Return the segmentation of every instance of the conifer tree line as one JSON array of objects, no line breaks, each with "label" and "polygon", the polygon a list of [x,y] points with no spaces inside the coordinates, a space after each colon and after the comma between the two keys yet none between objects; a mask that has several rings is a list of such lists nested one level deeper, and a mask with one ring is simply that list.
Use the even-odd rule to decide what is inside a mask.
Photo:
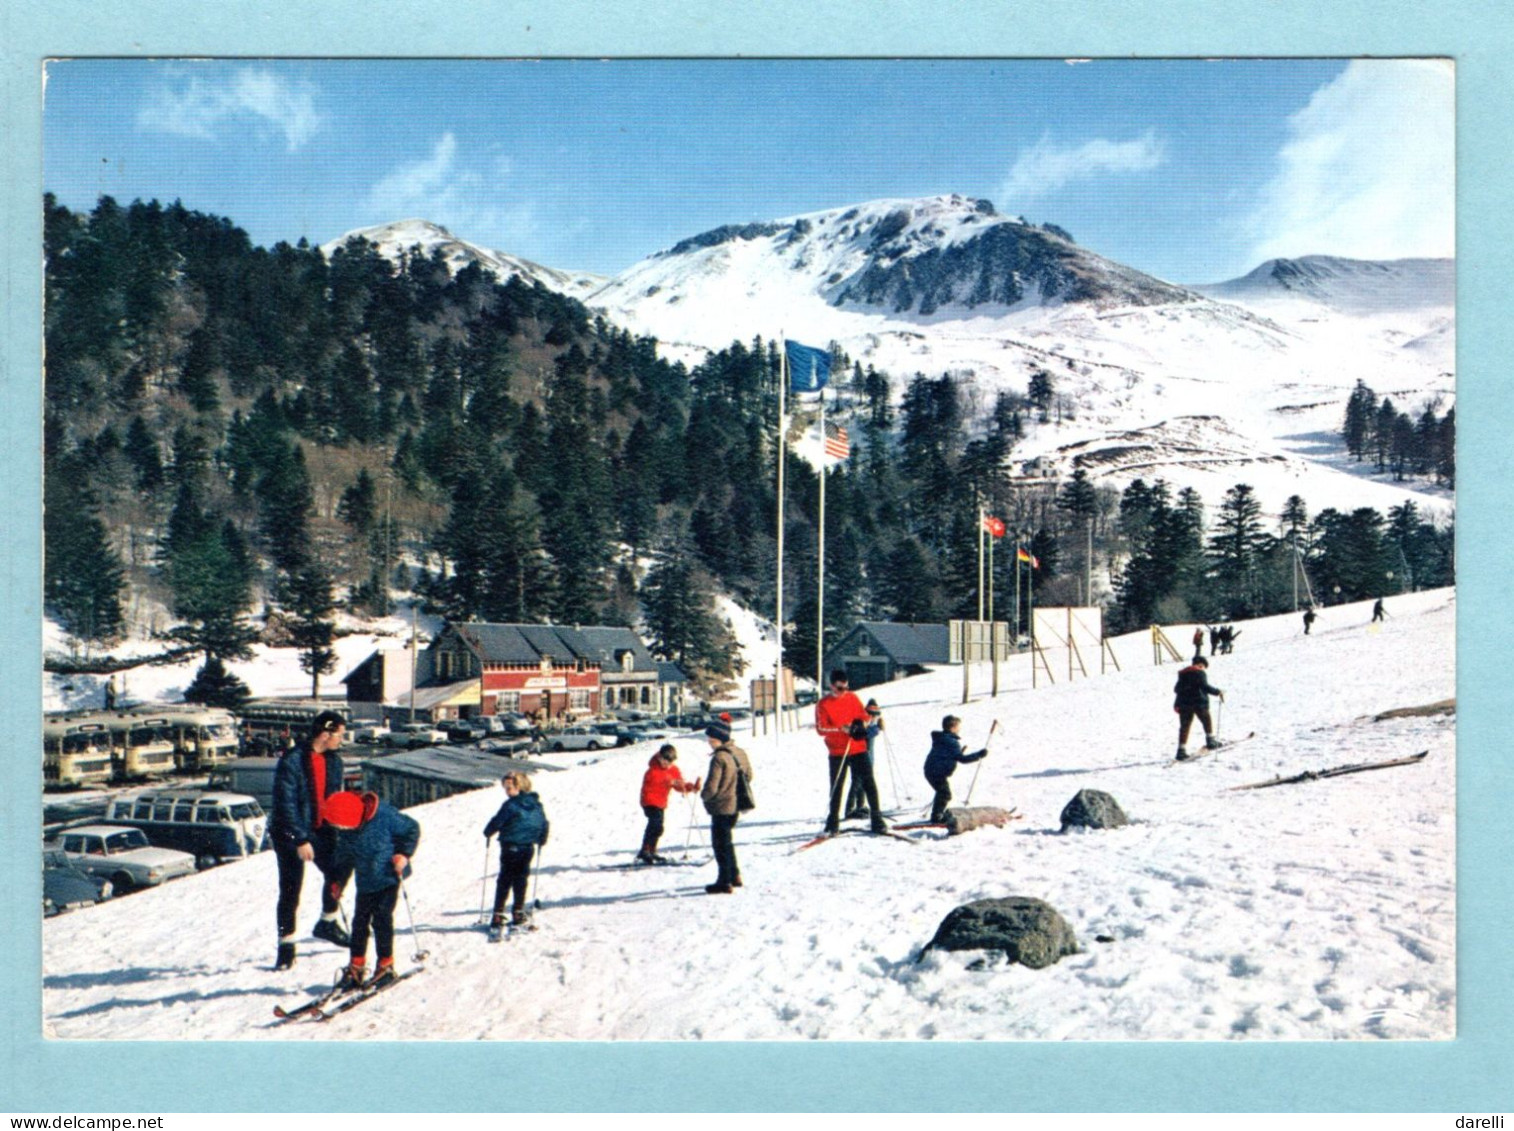
[{"label": "conifer tree line", "polygon": [[1372,461],[1378,472],[1391,471],[1395,480],[1402,481],[1411,477],[1429,478],[1450,488],[1455,487],[1455,407],[1438,416],[1434,402],[1424,405],[1416,418],[1396,407],[1386,395],[1379,401],[1375,392],[1360,379],[1348,400],[1341,434],[1349,452],[1357,462]]},{"label": "conifer tree line", "polygon": [[[691,369],[658,357],[657,342],[611,326],[576,301],[516,277],[501,285],[474,264],[452,273],[440,255],[413,250],[392,261],[358,238],[328,257],[304,241],[261,249],[228,221],[173,205],[102,199],[86,214],[46,198],[45,575],[48,607],[77,640],[110,642],[160,608],[159,634],[205,659],[194,693],[228,703],[247,693],[225,669],[259,642],[296,646],[315,691],[332,671],[338,611],[385,615],[396,590],[418,593],[427,610],[458,620],[631,624],[703,686],[738,674],[717,591],[768,617],[775,606],[778,343],[760,338],[734,342]],[[826,479],[826,640],[835,641],[860,618],[928,622],[977,615],[979,509],[1006,520],[992,571],[997,619],[1014,617],[1017,543],[1036,556],[1036,603],[1083,603],[1114,578],[1112,624],[1139,626],[1183,608],[1193,617],[1234,617],[1281,608],[1295,545],[1317,593],[1376,595],[1391,570],[1396,588],[1450,583],[1450,536],[1413,512],[1294,513],[1288,531],[1265,529],[1249,487],[1235,487],[1209,529],[1196,494],[1137,482],[1122,493],[1094,486],[1081,467],[1063,482],[1014,476],[1014,445],[1061,413],[1052,373],[1040,368],[984,406],[957,376],[917,373],[901,382],[834,349],[830,409],[851,432],[851,457]],[[789,458],[785,512],[786,656],[803,675],[817,663],[818,474],[806,461]],[[806,426],[802,408],[790,420],[790,441]]]}]

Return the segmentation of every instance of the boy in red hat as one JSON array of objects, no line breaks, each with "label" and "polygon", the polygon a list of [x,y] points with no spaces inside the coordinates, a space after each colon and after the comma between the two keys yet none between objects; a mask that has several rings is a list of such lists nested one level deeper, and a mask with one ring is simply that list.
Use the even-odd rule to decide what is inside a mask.
[{"label": "boy in red hat", "polygon": [[324,821],[336,831],[333,857],[353,872],[357,894],[351,932],[348,964],[337,987],[348,991],[365,986],[366,952],[370,928],[374,934],[378,968],[367,985],[378,989],[397,977],[393,964],[394,912],[403,878],[409,874],[409,863],[420,837],[420,824],[372,794],[340,791],[327,798],[321,810]]}]

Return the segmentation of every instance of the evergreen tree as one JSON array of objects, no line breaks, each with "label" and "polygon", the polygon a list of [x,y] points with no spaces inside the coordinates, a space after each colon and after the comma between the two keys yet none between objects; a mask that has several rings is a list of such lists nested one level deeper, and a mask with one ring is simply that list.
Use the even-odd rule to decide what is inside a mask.
[{"label": "evergreen tree", "polygon": [[377,502],[375,482],[365,467],[361,468],[353,483],[344,491],[337,508],[337,516],[345,522],[359,535],[366,535],[375,527]]},{"label": "evergreen tree", "polygon": [[284,576],[280,591],[280,603],[290,617],[289,630],[294,645],[298,652],[300,667],[312,677],[311,698],[319,698],[320,677],[335,670],[337,655],[334,648],[335,626],[332,618],[335,608],[331,579],[325,568],[316,560],[307,558]]},{"label": "evergreen tree", "polygon": [[708,686],[737,673],[735,639],[715,608],[713,582],[700,565],[686,533],[665,539],[657,561],[648,574],[641,590],[643,612],[653,652],[678,664],[697,685]]},{"label": "evergreen tree", "polygon": [[1261,506],[1249,484],[1238,484],[1227,492],[1216,519],[1215,530],[1209,541],[1209,551],[1215,580],[1216,594],[1223,614],[1227,619],[1249,617],[1257,614],[1261,607],[1260,579],[1259,573],[1267,541],[1261,519]]},{"label": "evergreen tree", "polygon": [[125,585],[125,570],[99,514],[99,499],[88,482],[87,473],[76,461],[66,459],[54,462],[44,477],[44,601],[66,631],[79,640],[105,642],[116,640],[125,626],[120,595]]},{"label": "evergreen tree", "polygon": [[188,687],[184,691],[184,702],[189,703],[199,703],[211,707],[219,707],[238,712],[251,697],[250,690],[241,679],[227,671],[221,659],[211,655],[205,661]]}]

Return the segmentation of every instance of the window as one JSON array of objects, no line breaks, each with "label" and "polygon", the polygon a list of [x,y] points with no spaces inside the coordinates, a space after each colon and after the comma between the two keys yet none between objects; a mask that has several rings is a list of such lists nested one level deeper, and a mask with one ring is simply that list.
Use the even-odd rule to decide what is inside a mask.
[{"label": "window", "polygon": [[156,821],[166,822],[171,820],[174,802],[171,798],[158,799],[154,805],[152,819]]},{"label": "window", "polygon": [[152,811],[152,798],[137,799],[133,816],[137,820],[147,820],[151,819]]},{"label": "window", "polygon": [[590,704],[590,692],[586,689],[571,689],[569,693],[569,701],[568,705],[570,710],[579,710],[588,709]]},{"label": "window", "polygon": [[239,821],[261,817],[264,815],[259,804],[254,801],[234,805],[231,809],[232,818]]},{"label": "window", "polygon": [[194,800],[180,800],[175,807],[172,819],[176,822],[191,822],[193,818]]},{"label": "window", "polygon": [[106,842],[106,854],[116,854],[147,846],[147,841],[144,834],[139,830],[130,830],[111,835]]},{"label": "window", "polygon": [[520,692],[516,691],[502,692],[496,695],[495,706],[495,713],[517,712],[520,708]]}]

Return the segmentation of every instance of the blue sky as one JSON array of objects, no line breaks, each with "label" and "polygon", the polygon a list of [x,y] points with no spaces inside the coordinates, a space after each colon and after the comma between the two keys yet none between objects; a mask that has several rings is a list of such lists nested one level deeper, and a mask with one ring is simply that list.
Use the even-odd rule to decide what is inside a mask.
[{"label": "blue sky", "polygon": [[434,220],[462,238],[555,267],[612,274],[678,240],[721,224],[770,219],[879,198],[958,193],[991,199],[1001,212],[1058,224],[1092,250],[1174,282],[1210,282],[1242,274],[1266,258],[1320,253],[1379,259],[1454,254],[1454,78],[1449,62],[1379,60],[1098,60],[642,60],[466,61],[81,59],[48,64],[44,123],[44,185],[68,206],[87,210],[99,195],[172,201],[229,218],[262,245],[305,237],[318,244],[358,227],[411,217]]}]

